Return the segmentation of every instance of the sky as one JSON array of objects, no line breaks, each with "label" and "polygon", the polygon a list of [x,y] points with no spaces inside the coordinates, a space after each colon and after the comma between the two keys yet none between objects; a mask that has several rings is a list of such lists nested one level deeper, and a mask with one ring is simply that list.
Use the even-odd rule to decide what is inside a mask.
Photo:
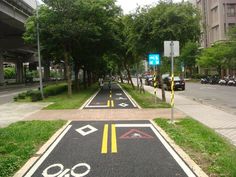
[{"label": "sky", "polygon": [[[117,5],[121,6],[121,7],[123,10],[125,14],[126,14],[135,10],[138,5],[143,6],[148,5],[152,5],[158,2],[158,0],[117,0]],[[180,2],[183,0],[173,0],[173,2]]]}]

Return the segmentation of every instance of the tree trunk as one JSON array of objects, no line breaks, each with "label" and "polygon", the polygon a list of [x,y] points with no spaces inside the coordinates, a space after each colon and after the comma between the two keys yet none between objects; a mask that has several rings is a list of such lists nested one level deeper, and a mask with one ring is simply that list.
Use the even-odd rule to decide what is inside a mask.
[{"label": "tree trunk", "polygon": [[128,82],[129,80],[131,84],[133,89],[135,89],[134,85],[131,78],[129,67],[126,65],[125,64],[125,68],[127,72],[128,76]]},{"label": "tree trunk", "polygon": [[66,75],[67,79],[68,93],[68,97],[71,97],[72,95],[72,87],[71,72],[71,67],[69,61],[69,56],[67,52],[65,52],[64,57],[65,61]]},{"label": "tree trunk", "polygon": [[48,60],[45,61],[44,70],[44,78],[46,82],[49,81],[50,75],[50,61]]},{"label": "tree trunk", "polygon": [[119,74],[121,82],[121,83],[125,83],[123,81],[123,78],[120,70],[119,69]]},{"label": "tree trunk", "polygon": [[67,80],[67,68],[65,62],[64,65],[64,80]]},{"label": "tree trunk", "polygon": [[78,78],[79,68],[78,61],[76,60],[74,60],[74,70],[75,84],[74,86],[76,91],[80,90],[79,89],[79,82]]},{"label": "tree trunk", "polygon": [[87,73],[88,79],[88,85],[90,88],[92,80],[91,79],[91,73],[88,69]]},{"label": "tree trunk", "polygon": [[158,71],[156,72],[160,73],[158,75],[160,83],[160,85],[162,93],[162,101],[165,102],[166,102],[165,90],[163,86],[163,83],[162,74],[160,70],[160,67],[157,67]]},{"label": "tree trunk", "polygon": [[87,88],[86,77],[86,71],[87,70],[83,69],[83,85],[85,90]]}]

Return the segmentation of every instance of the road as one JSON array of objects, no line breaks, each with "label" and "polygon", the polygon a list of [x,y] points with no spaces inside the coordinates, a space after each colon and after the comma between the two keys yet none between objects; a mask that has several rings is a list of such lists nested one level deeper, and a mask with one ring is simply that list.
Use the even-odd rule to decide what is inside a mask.
[{"label": "road", "polygon": [[196,83],[191,83],[187,82],[186,85],[186,90],[184,91],[177,91],[175,92],[176,94],[184,96],[207,105],[211,105],[217,108],[232,114],[236,115],[236,87],[225,86],[204,84]]},{"label": "road", "polygon": [[[172,177],[177,176],[186,177],[188,176],[195,177],[195,174],[163,137],[151,121],[143,120],[135,121],[72,121],[57,138],[37,161],[30,168],[24,175],[24,177],[81,177],[85,176],[90,177],[164,177]],[[121,88],[117,84],[113,84],[110,90],[106,84],[103,89],[98,92],[85,106],[84,109],[112,109],[137,109],[137,107]]]},{"label": "road", "polygon": [[[234,115],[236,115],[236,87],[230,86],[224,86],[216,85],[204,84],[196,83],[186,82],[186,90],[184,91],[177,91],[174,93],[185,97],[186,97],[203,104],[210,105],[214,107]],[[134,78],[132,79],[134,83],[135,84],[136,84],[138,79]]]},{"label": "road", "polygon": [[0,92],[0,105],[11,102],[13,102],[13,100],[14,96],[18,95],[20,93],[28,90],[31,89],[38,88],[35,86],[26,86],[28,87],[19,86],[19,88],[11,88],[1,89]]}]

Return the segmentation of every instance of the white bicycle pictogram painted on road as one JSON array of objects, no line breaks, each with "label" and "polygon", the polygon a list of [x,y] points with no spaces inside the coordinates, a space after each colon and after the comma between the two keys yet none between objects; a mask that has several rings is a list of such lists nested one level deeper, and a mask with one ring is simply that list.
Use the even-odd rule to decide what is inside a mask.
[{"label": "white bicycle pictogram painted on road", "polygon": [[[90,171],[91,169],[90,165],[89,165],[85,163],[80,163],[76,165],[70,169],[65,169],[64,171],[64,166],[61,164],[55,164],[51,165],[44,170],[42,174],[43,176],[44,177],[70,177],[70,174],[73,177],[83,177],[87,175]],[[78,172],[80,168],[85,169],[86,167],[86,171],[82,172],[83,173],[78,173]],[[54,170],[53,169],[58,171],[52,174],[48,172],[51,170]]]}]

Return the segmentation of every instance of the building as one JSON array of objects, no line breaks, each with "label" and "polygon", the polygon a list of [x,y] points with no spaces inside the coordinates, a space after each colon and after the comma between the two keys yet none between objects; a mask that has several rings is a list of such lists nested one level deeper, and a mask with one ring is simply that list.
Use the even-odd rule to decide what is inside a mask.
[{"label": "building", "polygon": [[203,48],[209,47],[216,42],[227,40],[227,33],[230,27],[234,26],[236,23],[236,0],[196,0],[196,5],[200,10],[202,13],[202,30],[201,39],[200,43]]}]

